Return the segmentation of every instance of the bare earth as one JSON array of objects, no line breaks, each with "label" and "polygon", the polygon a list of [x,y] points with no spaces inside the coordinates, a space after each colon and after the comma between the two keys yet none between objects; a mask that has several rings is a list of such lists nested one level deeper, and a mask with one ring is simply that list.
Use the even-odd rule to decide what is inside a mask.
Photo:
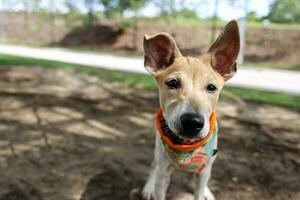
[{"label": "bare earth", "polygon": [[[78,73],[69,70],[21,67],[1,68],[0,80],[0,200],[98,200],[139,199],[138,194],[146,179],[152,158],[154,143],[154,113],[158,105],[156,92],[125,87],[90,75]],[[230,99],[219,103],[218,118],[220,128],[219,155],[214,167],[210,186],[218,200],[265,200],[300,199],[300,134],[300,113],[286,108],[250,103],[237,99]],[[192,199],[193,178],[191,174],[176,172],[173,177],[168,199],[177,200],[181,199],[186,200]]]}]

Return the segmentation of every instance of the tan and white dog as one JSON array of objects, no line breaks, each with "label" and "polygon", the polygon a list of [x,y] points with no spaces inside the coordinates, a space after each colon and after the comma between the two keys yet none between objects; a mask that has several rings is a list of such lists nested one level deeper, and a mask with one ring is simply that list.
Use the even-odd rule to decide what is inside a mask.
[{"label": "tan and white dog", "polygon": [[151,168],[148,180],[143,190],[143,195],[144,199],[165,200],[167,189],[170,181],[170,177],[175,168],[195,172],[195,185],[194,196],[195,200],[211,200],[215,199],[207,185],[210,177],[212,165],[216,157],[217,147],[217,126],[215,118],[215,113],[219,95],[224,83],[234,75],[236,71],[236,61],[240,47],[239,31],[237,22],[233,20],[228,23],[214,44],[210,48],[207,53],[198,58],[190,57],[186,57],[181,54],[173,38],[167,33],[160,33],[153,36],[145,35],[144,40],[145,67],[156,80],[159,90],[160,109],[157,115],[158,134],[156,136],[154,159]]}]

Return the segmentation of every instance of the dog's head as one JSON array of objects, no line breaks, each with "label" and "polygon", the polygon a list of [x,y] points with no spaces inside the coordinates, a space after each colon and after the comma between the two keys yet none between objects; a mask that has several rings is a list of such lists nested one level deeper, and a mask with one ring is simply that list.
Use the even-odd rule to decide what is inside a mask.
[{"label": "dog's head", "polygon": [[172,36],[167,33],[160,33],[153,36],[149,36],[145,35],[144,40],[145,67],[156,79],[159,89],[160,104],[163,110],[165,120],[171,131],[182,138],[203,138],[208,134],[210,127],[209,120],[212,112],[215,111],[219,95],[225,81],[231,78],[236,73],[236,61],[240,47],[240,41],[237,21],[230,21],[226,26],[223,31],[215,42],[210,48],[207,53],[198,58],[188,57],[182,56]]}]

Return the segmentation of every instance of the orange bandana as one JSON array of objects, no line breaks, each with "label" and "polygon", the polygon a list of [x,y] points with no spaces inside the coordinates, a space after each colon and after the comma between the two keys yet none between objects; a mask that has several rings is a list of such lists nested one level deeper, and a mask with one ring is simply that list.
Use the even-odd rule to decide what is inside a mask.
[{"label": "orange bandana", "polygon": [[192,144],[174,144],[167,134],[165,134],[160,123],[164,120],[162,111],[161,107],[157,112],[156,121],[157,128],[162,140],[163,145],[170,158],[173,162],[177,169],[198,174],[203,170],[209,158],[213,157],[217,152],[214,142],[216,139],[218,132],[218,128],[216,122],[216,114],[214,111],[211,115],[210,120],[210,129],[208,135],[204,138],[195,142]]}]

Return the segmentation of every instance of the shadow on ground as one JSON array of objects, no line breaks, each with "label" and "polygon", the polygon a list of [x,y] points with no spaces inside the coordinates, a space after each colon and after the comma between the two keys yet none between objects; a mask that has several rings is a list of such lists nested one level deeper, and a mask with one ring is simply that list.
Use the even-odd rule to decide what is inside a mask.
[{"label": "shadow on ground", "polygon": [[[1,68],[0,79],[0,200],[8,199],[13,200],[67,200],[71,199],[92,200],[105,199],[109,200],[126,199],[139,199],[137,194],[146,180],[154,146],[153,115],[157,106],[157,96],[155,92],[125,87],[90,75],[77,73],[68,70],[18,67]],[[289,199],[299,199],[299,149],[300,113],[284,108],[254,104],[231,99],[220,102],[218,114],[220,126],[220,153],[214,168],[210,185],[219,200]],[[192,175],[178,172],[174,174],[169,194],[169,199],[191,199],[192,187]]]}]

